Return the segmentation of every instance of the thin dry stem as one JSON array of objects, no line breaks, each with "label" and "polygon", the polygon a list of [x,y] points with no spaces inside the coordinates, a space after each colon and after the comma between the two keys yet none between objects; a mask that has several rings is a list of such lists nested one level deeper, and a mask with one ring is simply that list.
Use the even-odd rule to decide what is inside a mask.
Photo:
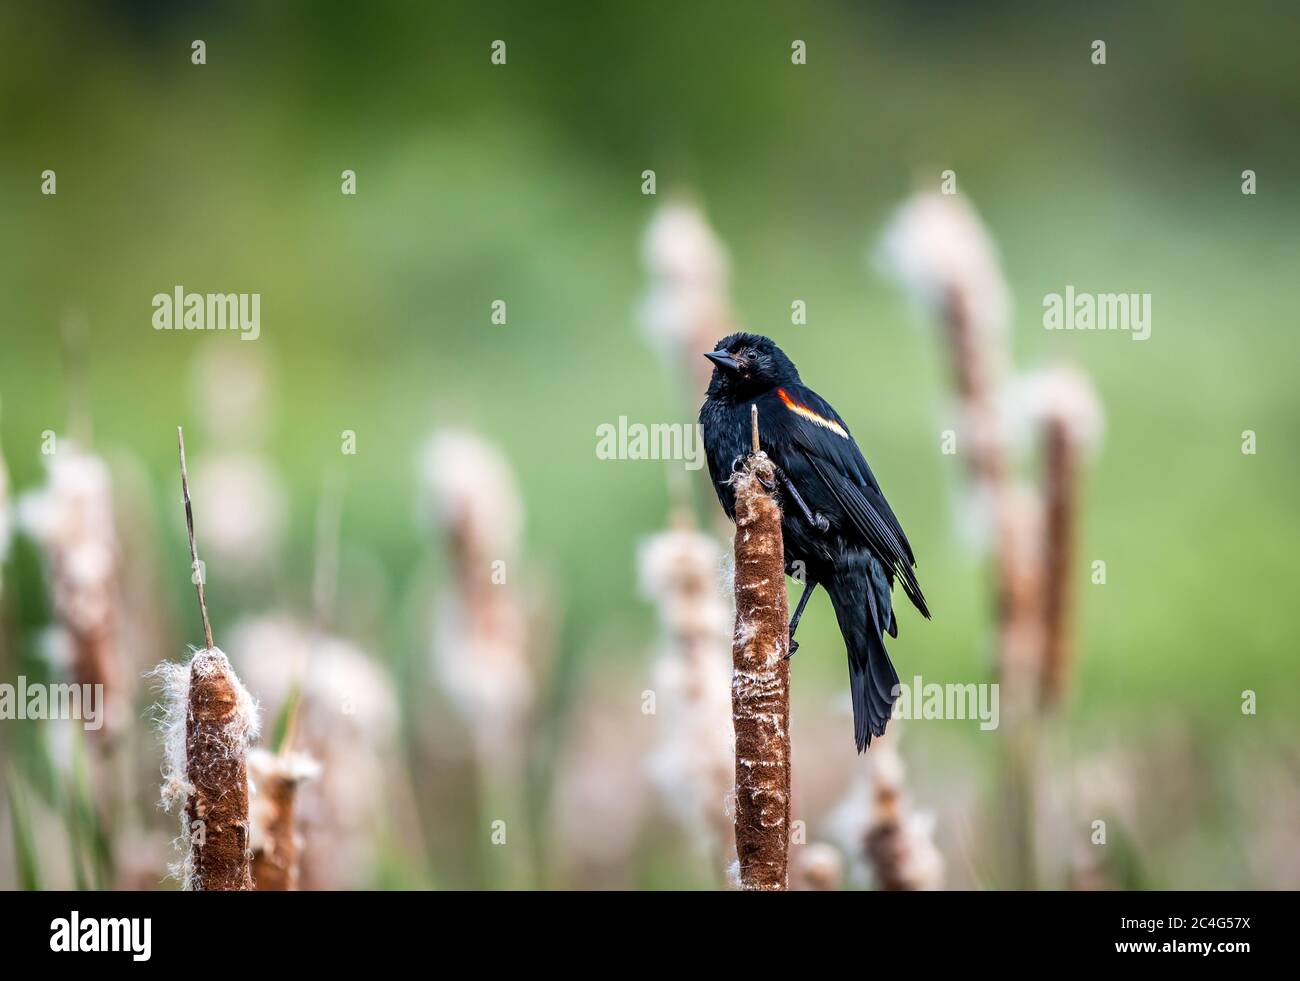
[{"label": "thin dry stem", "polygon": [[203,625],[206,649],[212,649],[214,646],[213,637],[206,602],[204,587],[205,576],[202,572],[197,553],[193,516],[185,454],[183,428],[178,425],[178,439],[179,461],[189,549],[191,560],[191,577],[195,584]]}]

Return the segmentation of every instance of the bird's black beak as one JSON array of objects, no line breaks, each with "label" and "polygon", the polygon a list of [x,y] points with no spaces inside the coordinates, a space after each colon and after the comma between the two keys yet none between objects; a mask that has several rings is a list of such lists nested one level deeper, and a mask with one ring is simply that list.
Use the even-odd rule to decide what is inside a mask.
[{"label": "bird's black beak", "polygon": [[725,352],[707,352],[703,355],[718,367],[726,371],[733,372],[737,370],[739,366],[737,361]]}]

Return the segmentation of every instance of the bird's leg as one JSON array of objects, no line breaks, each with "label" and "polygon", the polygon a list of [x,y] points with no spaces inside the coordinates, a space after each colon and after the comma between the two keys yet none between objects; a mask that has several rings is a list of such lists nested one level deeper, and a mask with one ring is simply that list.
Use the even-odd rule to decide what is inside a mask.
[{"label": "bird's leg", "polygon": [[785,486],[792,499],[797,505],[807,521],[823,533],[829,529],[829,521],[821,514],[814,515],[800,495],[792,482],[784,471],[774,465],[776,473]]},{"label": "bird's leg", "polygon": [[808,601],[816,587],[816,582],[810,579],[805,582],[804,589],[789,625],[789,648],[786,658],[792,657],[797,651],[799,646],[794,638],[796,630]]}]

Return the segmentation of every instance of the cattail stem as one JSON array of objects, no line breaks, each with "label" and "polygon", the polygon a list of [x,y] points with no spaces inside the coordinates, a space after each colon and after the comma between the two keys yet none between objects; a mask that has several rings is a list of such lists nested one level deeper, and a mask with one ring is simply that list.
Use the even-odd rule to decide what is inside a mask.
[{"label": "cattail stem", "polygon": [[[735,494],[735,590],[736,616],[733,649],[732,707],[735,732],[736,842],[741,888],[754,890],[787,890],[790,811],[790,775],[788,617],[780,507],[767,488],[775,482],[774,466],[761,450],[749,456],[733,479]],[[751,415],[754,447],[758,446],[756,406]]]},{"label": "cattail stem", "polygon": [[1043,708],[1053,709],[1060,704],[1072,657],[1071,640],[1071,623],[1072,569],[1074,564],[1078,469],[1077,454],[1066,423],[1060,419],[1051,419],[1045,428],[1045,455],[1046,477],[1044,578],[1046,586],[1043,606],[1044,628],[1043,664],[1040,693]]},{"label": "cattail stem", "polygon": [[994,532],[993,598],[997,640],[997,671],[1003,699],[1005,720],[1001,748],[1005,801],[1003,845],[1011,882],[1018,888],[1031,888],[1036,880],[1034,832],[1034,768],[1031,733],[1025,728],[1032,723],[1034,688],[1039,675],[1042,626],[1033,515],[1026,513],[1025,502],[1018,500],[1007,463],[1007,455],[999,423],[996,396],[1002,373],[1002,353],[981,336],[973,319],[970,301],[961,288],[948,288],[944,312],[949,335],[955,385],[969,429],[968,465],[974,486],[987,500]]},{"label": "cattail stem", "polygon": [[214,646],[212,632],[206,602],[204,588],[204,576],[198,557],[197,552],[192,508],[186,464],[183,428],[178,426],[179,461],[192,574],[191,578],[195,585],[201,614],[205,640],[205,648],[211,650]]}]

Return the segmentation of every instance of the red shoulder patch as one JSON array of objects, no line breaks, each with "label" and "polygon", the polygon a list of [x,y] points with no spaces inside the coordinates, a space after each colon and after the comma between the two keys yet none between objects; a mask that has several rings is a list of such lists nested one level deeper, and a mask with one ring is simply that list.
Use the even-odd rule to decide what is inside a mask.
[{"label": "red shoulder patch", "polygon": [[812,422],[835,433],[843,438],[849,438],[845,429],[838,421],[824,417],[814,410],[794,400],[784,389],[778,388],[777,393],[786,407],[791,411]]}]

